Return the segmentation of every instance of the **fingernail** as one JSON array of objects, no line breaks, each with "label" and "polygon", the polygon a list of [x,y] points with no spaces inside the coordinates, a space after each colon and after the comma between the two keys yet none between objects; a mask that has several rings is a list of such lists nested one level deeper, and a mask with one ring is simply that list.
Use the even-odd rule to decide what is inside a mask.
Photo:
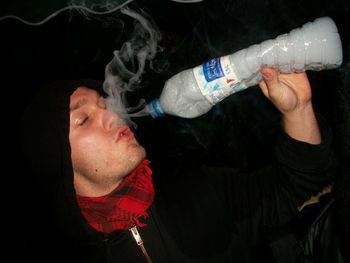
[{"label": "fingernail", "polygon": [[263,78],[268,81],[272,80],[273,77],[271,73],[269,72],[262,72]]}]

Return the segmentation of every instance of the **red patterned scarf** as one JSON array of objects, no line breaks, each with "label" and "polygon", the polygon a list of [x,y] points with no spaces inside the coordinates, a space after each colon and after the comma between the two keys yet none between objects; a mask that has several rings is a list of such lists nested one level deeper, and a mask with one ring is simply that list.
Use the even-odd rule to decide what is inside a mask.
[{"label": "red patterned scarf", "polygon": [[107,195],[100,197],[85,197],[77,195],[77,199],[83,215],[91,226],[100,232],[109,233],[115,230],[119,230],[128,229],[135,225],[140,226],[145,226],[145,224],[139,221],[140,217],[147,218],[148,216],[147,210],[152,204],[154,197],[154,190],[151,177],[152,171],[148,166],[149,162],[148,160],[144,160],[137,168],[120,183],[114,191]]}]

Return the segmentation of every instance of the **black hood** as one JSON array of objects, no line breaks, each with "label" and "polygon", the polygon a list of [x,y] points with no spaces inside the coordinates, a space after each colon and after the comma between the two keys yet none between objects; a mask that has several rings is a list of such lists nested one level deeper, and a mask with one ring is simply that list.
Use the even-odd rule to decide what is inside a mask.
[{"label": "black hood", "polygon": [[56,232],[63,237],[68,237],[68,240],[94,241],[104,237],[92,229],[87,223],[80,212],[80,209],[76,200],[75,192],[73,182],[73,172],[71,158],[71,152],[69,142],[69,108],[70,96],[78,86],[86,86],[94,89],[102,94],[102,86],[100,82],[93,80],[64,80],[55,82],[41,89],[25,111],[22,119],[21,134],[23,151],[32,169],[34,176],[33,180],[36,180],[42,191],[40,194],[40,200],[47,205],[50,212],[44,220],[51,220]]}]

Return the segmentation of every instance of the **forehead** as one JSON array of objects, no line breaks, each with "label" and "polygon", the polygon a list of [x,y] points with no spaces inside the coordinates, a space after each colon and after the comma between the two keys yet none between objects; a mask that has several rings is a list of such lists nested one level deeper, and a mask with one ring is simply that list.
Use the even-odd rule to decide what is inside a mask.
[{"label": "forehead", "polygon": [[97,91],[94,90],[86,87],[84,86],[80,86],[76,88],[76,89],[72,94],[70,98],[71,98],[71,101],[75,99],[78,99],[82,97],[94,96],[98,96],[98,95]]},{"label": "forehead", "polygon": [[71,111],[75,110],[86,104],[89,101],[94,100],[94,99],[99,97],[99,96],[98,92],[92,89],[88,88],[84,86],[79,86],[72,94],[70,97],[70,103],[69,107]]}]

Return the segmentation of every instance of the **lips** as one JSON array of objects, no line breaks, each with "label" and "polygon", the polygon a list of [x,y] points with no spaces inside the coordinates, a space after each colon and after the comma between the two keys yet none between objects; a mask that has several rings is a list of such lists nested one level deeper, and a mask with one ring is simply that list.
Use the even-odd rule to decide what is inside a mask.
[{"label": "lips", "polygon": [[134,135],[132,131],[127,127],[122,127],[124,128],[120,128],[117,133],[116,137],[116,141],[123,140],[127,140],[134,137]]}]

